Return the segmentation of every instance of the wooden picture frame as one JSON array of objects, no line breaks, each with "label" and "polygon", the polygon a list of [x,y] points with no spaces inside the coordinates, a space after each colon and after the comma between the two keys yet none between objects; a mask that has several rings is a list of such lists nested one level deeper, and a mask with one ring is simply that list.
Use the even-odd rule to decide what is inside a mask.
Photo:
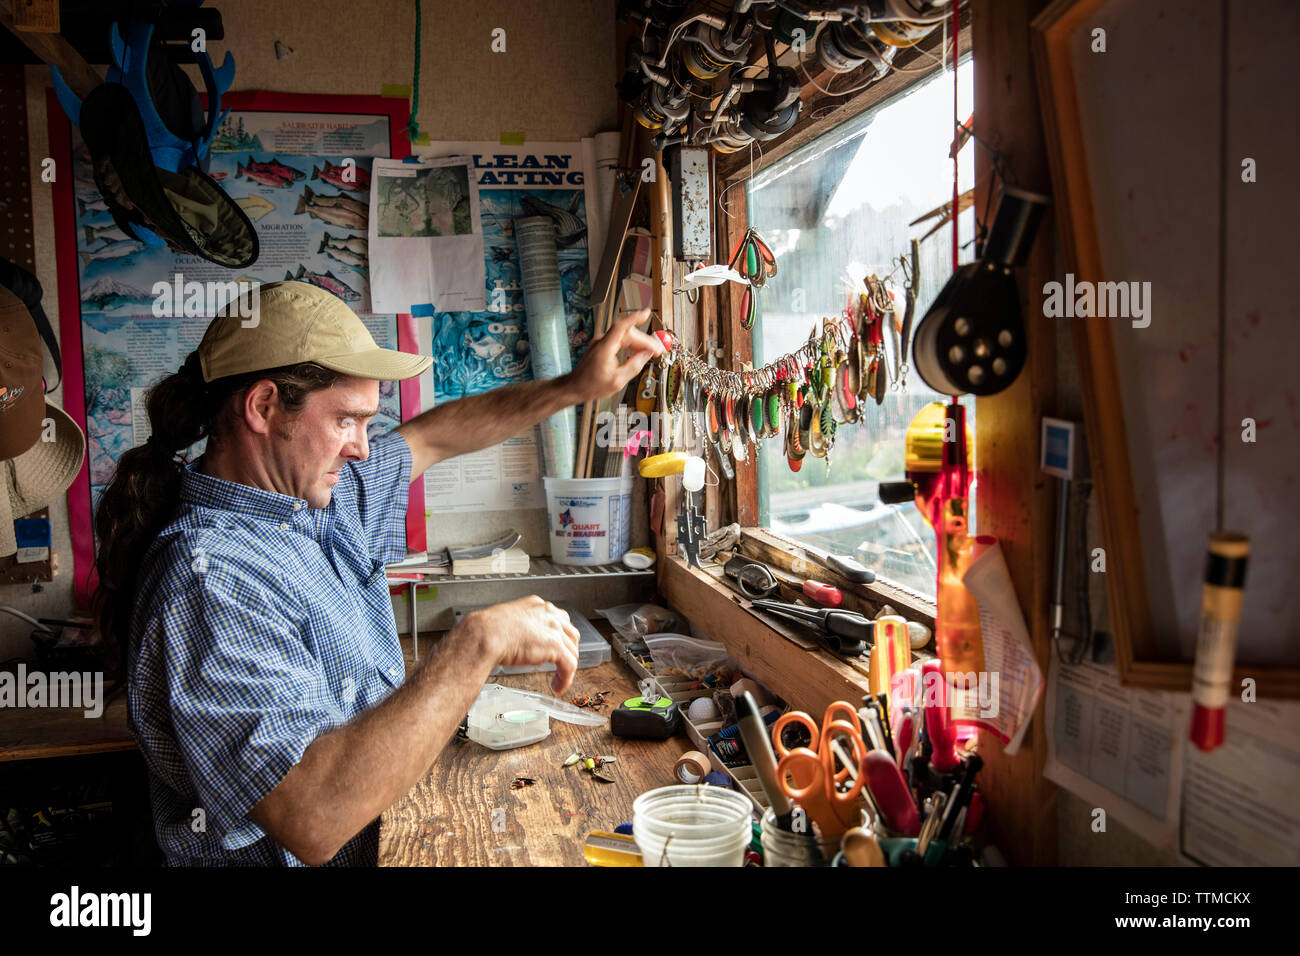
[{"label": "wooden picture frame", "polygon": [[[1190,690],[1193,662],[1170,658],[1162,649],[1148,591],[1148,562],[1138,524],[1139,504],[1125,422],[1121,374],[1110,322],[1074,319],[1072,323],[1094,487],[1109,572],[1105,576],[1111,624],[1120,679],[1123,684],[1173,691]],[[1063,269],[1074,274],[1076,283],[1106,280],[1103,253],[1088,161],[1088,147],[1072,55],[1072,36],[1101,12],[1109,0],[1055,0],[1031,22],[1032,42],[1062,246]],[[1259,696],[1300,698],[1300,668],[1239,660],[1234,679],[1254,678]],[[1217,133],[1216,103],[1203,103],[1209,135]],[[1201,580],[1187,582],[1200,595]],[[1202,67],[1217,72],[1217,62]],[[1252,599],[1247,581],[1247,601]]]}]

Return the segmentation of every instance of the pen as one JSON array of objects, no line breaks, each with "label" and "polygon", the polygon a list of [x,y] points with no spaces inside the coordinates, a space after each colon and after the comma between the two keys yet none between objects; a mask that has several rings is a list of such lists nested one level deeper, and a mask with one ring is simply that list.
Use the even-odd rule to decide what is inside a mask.
[{"label": "pen", "polygon": [[792,830],[792,805],[777,777],[777,762],[774,750],[759,712],[759,708],[750,691],[746,691],[735,700],[740,734],[780,828],[787,831]]},{"label": "pen", "polygon": [[946,854],[949,843],[954,834],[960,839],[961,831],[958,827],[958,819],[964,825],[967,806],[971,798],[975,776],[982,767],[982,759],[976,754],[971,754],[967,759],[963,772],[946,801],[943,813],[933,838],[924,849],[918,848],[927,866],[936,866]]}]

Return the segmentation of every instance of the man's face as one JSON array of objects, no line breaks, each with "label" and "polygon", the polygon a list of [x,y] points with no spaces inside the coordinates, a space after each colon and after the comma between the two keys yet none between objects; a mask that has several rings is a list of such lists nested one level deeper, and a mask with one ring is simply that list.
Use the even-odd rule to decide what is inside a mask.
[{"label": "man's face", "polygon": [[379,384],[378,380],[344,377],[329,388],[317,390],[309,394],[303,408],[290,416],[277,415],[272,428],[271,454],[280,492],[305,499],[312,508],[324,508],[330,503],[333,488],[339,479],[339,472],[347,463],[364,460],[369,454],[366,426],[378,410]]}]

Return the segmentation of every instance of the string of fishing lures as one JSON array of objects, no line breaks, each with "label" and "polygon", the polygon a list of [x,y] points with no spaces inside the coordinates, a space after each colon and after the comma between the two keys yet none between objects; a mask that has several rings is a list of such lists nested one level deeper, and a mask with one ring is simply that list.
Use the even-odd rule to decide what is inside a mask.
[{"label": "string of fishing lures", "polygon": [[[712,450],[724,477],[735,477],[733,463],[747,461],[752,446],[780,436],[789,468],[797,473],[808,453],[829,463],[839,426],[861,422],[866,401],[882,404],[888,382],[901,389],[905,370],[902,336],[903,324],[887,281],[871,274],[864,281],[865,290],[855,293],[840,316],[822,318],[799,348],[759,368],[728,370],[709,364],[703,356],[689,352],[675,339],[658,363],[659,403],[663,423],[661,451],[675,451],[700,442]],[[755,249],[754,270],[765,260],[760,249]],[[884,343],[887,329],[894,347],[887,351]]]}]

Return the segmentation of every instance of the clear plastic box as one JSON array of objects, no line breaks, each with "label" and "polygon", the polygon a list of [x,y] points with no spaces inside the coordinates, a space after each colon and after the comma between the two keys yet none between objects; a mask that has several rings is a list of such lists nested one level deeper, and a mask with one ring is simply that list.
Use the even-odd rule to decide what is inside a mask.
[{"label": "clear plastic box", "polygon": [[[556,602],[556,606],[567,612],[580,637],[578,668],[585,669],[593,667],[611,660],[612,652],[609,642],[599,633],[591,622],[573,604],[566,602]],[[555,671],[555,664],[548,662],[538,665],[499,666],[491,672],[491,676]],[[465,615],[486,605],[456,607],[455,619],[458,623]]]}]

